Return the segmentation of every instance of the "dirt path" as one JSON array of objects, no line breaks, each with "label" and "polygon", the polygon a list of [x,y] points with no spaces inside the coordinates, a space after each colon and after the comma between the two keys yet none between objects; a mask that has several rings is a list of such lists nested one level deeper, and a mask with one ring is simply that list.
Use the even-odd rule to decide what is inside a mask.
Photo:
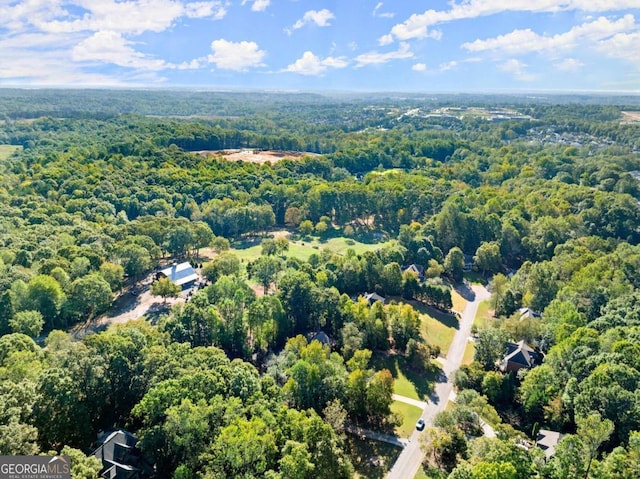
[{"label": "dirt path", "polygon": [[69,332],[75,339],[80,339],[87,335],[105,330],[110,324],[122,324],[132,320],[138,319],[149,314],[155,314],[164,311],[169,311],[172,305],[178,302],[185,302],[187,292],[183,291],[178,298],[167,298],[165,304],[162,299],[152,295],[149,290],[145,287],[136,297],[129,292],[124,293],[116,299],[110,311],[92,320],[75,325]]},{"label": "dirt path", "polygon": [[407,445],[408,441],[407,439],[399,438],[396,436],[391,435],[377,432],[355,426],[345,425],[345,431],[352,434],[356,435],[360,437],[364,437],[378,441],[385,442],[393,445],[399,447],[403,448]]}]

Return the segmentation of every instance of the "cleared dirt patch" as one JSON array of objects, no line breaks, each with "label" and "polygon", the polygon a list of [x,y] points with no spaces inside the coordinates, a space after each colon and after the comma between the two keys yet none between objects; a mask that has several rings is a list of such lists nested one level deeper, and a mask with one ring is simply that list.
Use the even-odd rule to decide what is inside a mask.
[{"label": "cleared dirt patch", "polygon": [[242,161],[261,164],[268,162],[274,163],[284,159],[298,159],[305,156],[320,156],[314,153],[290,151],[266,150],[242,149],[233,149],[231,150],[209,150],[197,151],[198,154],[210,156],[222,156],[231,161]]},{"label": "cleared dirt patch", "polygon": [[627,123],[640,122],[640,111],[622,111],[622,116],[623,114],[622,121],[623,123]]}]

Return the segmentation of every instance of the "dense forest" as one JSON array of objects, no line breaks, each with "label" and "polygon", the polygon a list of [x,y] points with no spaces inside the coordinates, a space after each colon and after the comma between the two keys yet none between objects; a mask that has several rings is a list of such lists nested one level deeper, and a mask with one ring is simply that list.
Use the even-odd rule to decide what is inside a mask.
[{"label": "dense forest", "polygon": [[[627,121],[624,112],[640,109],[638,97],[397,96],[143,91],[0,90],[0,455],[64,452],[74,457],[74,478],[96,478],[101,465],[86,456],[99,432],[121,427],[134,433],[159,478],[349,478],[362,473],[348,429],[352,425],[393,434],[404,420],[392,405],[399,375],[388,366],[391,357],[401,361],[420,389],[434,387],[442,345],[423,324],[422,310],[456,322],[457,289],[472,281],[483,282],[491,292],[491,319],[474,328],[475,358],[454,374],[458,400],[423,433],[424,478],[630,478],[640,476],[640,123]],[[173,260],[191,262],[203,276],[202,286],[183,301],[172,301],[154,315],[114,325],[96,334],[78,334],[79,326],[92,324]],[[523,340],[544,357],[541,366],[512,373],[499,369],[506,342]],[[542,427],[564,434],[550,459],[530,445]],[[283,159],[263,162],[230,161],[221,150],[278,151]],[[339,252],[321,246],[300,257],[293,253],[299,245],[342,238],[355,247]],[[160,281],[151,290],[164,299],[180,294]],[[496,429],[496,437],[481,437],[480,417]],[[260,245],[255,257],[242,257],[242,247]],[[320,330],[330,337],[330,345],[310,340]],[[363,295],[374,292],[388,301],[368,301]],[[521,319],[522,307],[535,315]]]}]

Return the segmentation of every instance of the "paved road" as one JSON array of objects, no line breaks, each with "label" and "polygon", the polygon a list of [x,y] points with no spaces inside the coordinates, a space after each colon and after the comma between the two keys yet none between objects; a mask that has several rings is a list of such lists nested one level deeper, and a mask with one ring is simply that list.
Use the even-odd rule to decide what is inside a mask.
[{"label": "paved road", "polygon": [[[488,299],[490,295],[483,286],[472,286],[474,298],[468,302],[461,316],[458,329],[450,346],[443,369],[443,375],[447,376],[435,385],[434,391],[423,410],[422,417],[425,421],[427,427],[431,425],[436,414],[444,409],[453,391],[452,374],[460,367],[479,303],[483,300]],[[403,450],[388,475],[386,479],[412,479],[416,474],[422,462],[424,454],[420,447],[420,440],[421,433],[415,429],[407,445]]]}]

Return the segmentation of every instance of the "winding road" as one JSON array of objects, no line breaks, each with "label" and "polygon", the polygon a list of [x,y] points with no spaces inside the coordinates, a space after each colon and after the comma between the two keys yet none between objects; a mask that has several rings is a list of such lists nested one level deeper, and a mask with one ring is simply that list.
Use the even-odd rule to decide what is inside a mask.
[{"label": "winding road", "polygon": [[[468,295],[468,301],[459,321],[459,328],[456,332],[450,347],[444,364],[442,381],[437,383],[429,400],[424,406],[421,417],[425,420],[427,427],[431,425],[436,414],[444,409],[453,391],[453,373],[460,367],[476,313],[480,302],[490,297],[489,293],[483,286],[474,285]],[[407,444],[402,451],[393,467],[387,476],[387,479],[412,479],[418,471],[424,456],[419,439],[423,432],[414,430]]]}]

